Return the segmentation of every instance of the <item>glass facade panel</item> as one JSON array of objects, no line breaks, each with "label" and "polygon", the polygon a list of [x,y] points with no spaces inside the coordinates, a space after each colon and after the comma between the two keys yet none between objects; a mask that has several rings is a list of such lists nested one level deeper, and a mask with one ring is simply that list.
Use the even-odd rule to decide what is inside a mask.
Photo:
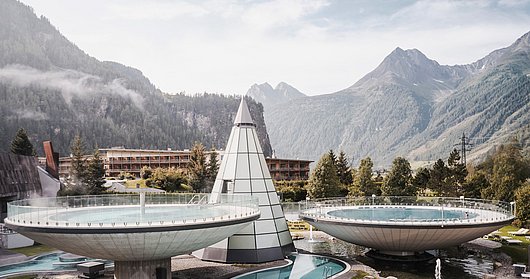
[{"label": "glass facade panel", "polygon": [[263,175],[262,168],[260,164],[260,160],[258,155],[256,154],[248,154],[250,160],[251,172],[251,177],[254,178],[258,178],[263,179],[264,176]]},{"label": "glass facade panel", "polygon": [[265,181],[263,180],[252,180],[252,191],[255,192],[267,192],[267,190],[265,186]]},{"label": "glass facade panel", "polygon": [[278,231],[281,231],[288,230],[287,223],[285,219],[285,218],[281,217],[283,218],[275,219],[276,226]]},{"label": "glass facade panel", "polygon": [[251,193],[250,180],[236,180],[235,183],[235,187],[234,192],[237,193]]},{"label": "glass facade panel", "polygon": [[252,133],[255,144],[256,145],[257,153],[259,153],[263,154],[263,152],[257,136],[257,133],[255,129],[252,129]]},{"label": "glass facade panel", "polygon": [[270,233],[274,233],[276,230],[274,220],[262,220],[260,219],[256,221],[255,222],[256,228],[255,226],[256,232],[257,234]]},{"label": "glass facade panel", "polygon": [[258,197],[259,201],[259,205],[270,205],[269,198],[269,197],[267,193],[253,193],[252,195],[256,197]]},{"label": "glass facade panel", "polygon": [[247,139],[247,130],[249,130],[245,128],[241,128],[240,131],[239,138],[239,142],[238,151],[241,152],[247,153],[248,152]]},{"label": "glass facade panel", "polygon": [[275,234],[268,234],[266,235],[258,235],[256,236],[258,248],[266,248],[275,247],[279,246],[278,236]]},{"label": "glass facade panel", "polygon": [[235,177],[236,159],[237,159],[236,154],[227,154],[226,168],[223,174],[223,178],[227,178],[231,179]]},{"label": "glass facade panel", "polygon": [[231,249],[255,249],[255,240],[254,236],[235,235],[235,236],[230,237],[230,238],[228,242],[228,248]]},{"label": "glass facade panel", "polygon": [[278,217],[283,216],[283,212],[280,205],[276,205],[272,206],[272,209],[274,217]]},{"label": "glass facade panel", "polygon": [[292,243],[292,238],[288,230],[283,232],[279,233],[279,237],[281,245],[282,246],[284,246],[288,244]]},{"label": "glass facade panel", "polygon": [[238,154],[237,157],[237,165],[236,178],[239,179],[246,179],[250,178],[249,170],[248,155],[248,154],[243,153],[245,154]]},{"label": "glass facade panel", "polygon": [[279,200],[278,195],[275,191],[273,192],[269,192],[269,198],[270,204],[279,204]]},{"label": "glass facade panel", "polygon": [[238,147],[238,142],[240,131],[240,129],[237,129],[233,128],[232,131],[229,141],[231,141],[227,147],[226,151],[229,153],[237,153]]},{"label": "glass facade panel", "polygon": [[273,217],[272,211],[270,206],[261,206],[260,208],[261,214],[260,219],[272,219]]},{"label": "glass facade panel", "polygon": [[271,178],[270,172],[268,168],[267,164],[265,160],[265,158],[262,154],[262,156],[259,156],[259,157],[261,164],[263,176],[265,178]]}]

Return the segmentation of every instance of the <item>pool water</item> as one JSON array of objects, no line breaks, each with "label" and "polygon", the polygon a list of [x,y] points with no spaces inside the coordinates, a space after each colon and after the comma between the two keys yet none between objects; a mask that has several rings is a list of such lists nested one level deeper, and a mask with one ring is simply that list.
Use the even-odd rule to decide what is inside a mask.
[{"label": "pool water", "polygon": [[190,206],[182,206],[145,206],[145,214],[141,214],[141,210],[139,206],[122,206],[102,207],[86,208],[78,210],[74,209],[70,211],[66,211],[50,216],[50,220],[55,221],[78,223],[98,223],[121,222],[134,222],[143,220],[152,222],[167,221],[174,221],[189,220],[207,218],[224,215],[229,213],[228,209],[224,208],[206,207],[202,207],[194,205]]},{"label": "pool water", "polygon": [[439,220],[443,219],[447,220],[454,219],[462,220],[476,217],[475,213],[458,210],[443,209],[445,210],[429,208],[410,208],[398,207],[392,208],[372,207],[366,207],[362,208],[334,210],[328,212],[327,214],[335,217],[353,219],[380,221],[421,220]]},{"label": "pool water", "polygon": [[[60,252],[58,253],[53,253],[40,256],[36,257],[29,261],[19,263],[0,266],[0,278],[9,275],[13,275],[19,273],[28,273],[40,271],[75,271],[77,267],[73,266],[68,266],[54,265],[54,263],[59,263],[60,261],[59,257],[65,253]],[[110,263],[109,261],[105,261],[105,263]]]},{"label": "pool water", "polygon": [[289,256],[289,259],[293,261],[293,263],[286,266],[248,273],[234,278],[241,279],[286,279],[290,278],[313,279],[327,278],[337,274],[344,270],[347,267],[341,262],[331,258],[319,256],[303,254]]},{"label": "pool water", "polygon": [[[381,276],[394,276],[400,279],[430,279],[434,278],[435,260],[424,262],[407,263],[376,260],[363,255],[370,249],[352,244],[336,239],[327,239],[317,242],[310,242],[306,239],[298,240],[294,241],[295,247],[308,252],[319,254],[323,254],[354,259],[379,271]],[[492,274],[494,260],[489,256],[481,252],[471,252],[465,249],[458,247],[446,248],[445,250],[427,251],[443,261],[441,270],[442,278],[475,279],[484,278],[484,274]]]}]

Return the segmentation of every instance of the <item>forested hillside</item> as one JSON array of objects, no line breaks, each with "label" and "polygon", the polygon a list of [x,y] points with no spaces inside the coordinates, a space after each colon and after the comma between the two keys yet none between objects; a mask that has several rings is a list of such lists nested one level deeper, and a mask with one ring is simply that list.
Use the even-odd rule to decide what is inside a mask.
[{"label": "forested hillside", "polygon": [[[225,148],[240,98],[211,94],[189,96],[181,94],[166,94],[157,89],[139,70],[112,62],[102,62],[86,54],[57,31],[45,17],[38,18],[31,8],[14,0],[0,1],[0,126],[2,130],[0,141],[4,151],[8,151],[10,142],[20,127],[25,128],[37,148],[38,153],[42,154],[41,141],[52,140],[56,149],[63,155],[67,155],[75,134],[79,133],[87,143],[88,148],[118,146],[133,148],[168,148],[179,149],[190,148],[196,140],[208,147]],[[256,124],[263,149],[267,155],[272,153],[263,117],[263,105],[249,100],[249,108]]]}]

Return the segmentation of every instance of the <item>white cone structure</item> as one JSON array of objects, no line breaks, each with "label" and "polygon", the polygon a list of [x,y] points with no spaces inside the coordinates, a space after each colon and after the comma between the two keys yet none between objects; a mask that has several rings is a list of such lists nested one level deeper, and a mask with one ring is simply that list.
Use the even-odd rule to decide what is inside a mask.
[{"label": "white cone structure", "polygon": [[215,199],[220,193],[249,194],[258,198],[261,214],[260,218],[234,235],[218,243],[204,249],[195,252],[194,255],[204,260],[232,263],[258,263],[282,259],[287,255],[295,250],[289,230],[261,147],[259,143],[255,126],[248,109],[246,102],[242,99],[213,188],[211,198]]}]

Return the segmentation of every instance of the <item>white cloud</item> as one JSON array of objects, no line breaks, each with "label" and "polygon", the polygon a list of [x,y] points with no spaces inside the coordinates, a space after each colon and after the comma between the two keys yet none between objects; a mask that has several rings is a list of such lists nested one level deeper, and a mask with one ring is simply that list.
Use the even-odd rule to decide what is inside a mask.
[{"label": "white cloud", "polygon": [[51,22],[82,49],[99,59],[115,61],[138,68],[158,87],[167,92],[212,92],[244,94],[251,84],[269,81],[272,85],[284,80],[307,94],[329,93],[348,87],[379,64],[395,47],[416,48],[442,64],[461,64],[473,62],[495,49],[507,46],[529,30],[530,14],[527,1],[508,0],[494,1],[417,1],[411,4],[405,2],[272,0],[256,1],[217,0],[194,1],[144,0],[118,1],[22,0],[50,18]]},{"label": "white cloud", "polygon": [[[63,97],[67,103],[71,103],[72,98],[75,96],[83,98],[95,94],[115,94],[131,100],[137,107],[142,108],[143,97],[136,92],[125,88],[119,79],[115,79],[107,83],[103,82],[99,77],[72,70],[62,70],[42,71],[31,67],[20,65],[8,65],[0,69],[0,82],[13,83],[20,87],[33,86],[60,91]],[[21,116],[27,115],[27,113],[22,113]]]}]

